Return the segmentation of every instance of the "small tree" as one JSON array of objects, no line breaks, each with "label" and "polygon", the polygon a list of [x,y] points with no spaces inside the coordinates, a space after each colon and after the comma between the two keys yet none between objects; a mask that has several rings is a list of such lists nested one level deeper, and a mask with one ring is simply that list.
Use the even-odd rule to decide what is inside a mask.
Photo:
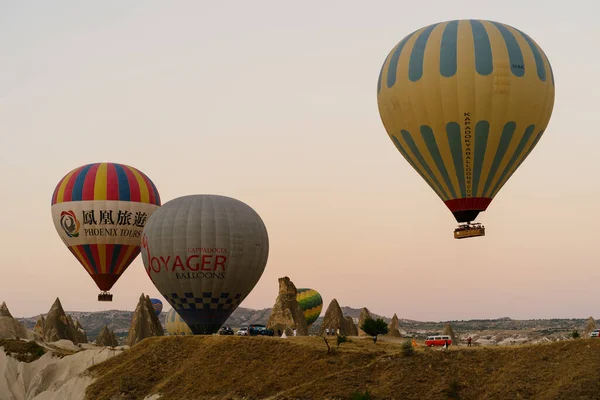
[{"label": "small tree", "polygon": [[574,329],[572,333],[573,340],[574,339],[576,339],[580,337],[580,335],[577,329]]},{"label": "small tree", "polygon": [[339,345],[346,342],[348,341],[348,340],[346,335],[337,335],[337,347],[341,346]]},{"label": "small tree", "polygon": [[386,322],[381,318],[373,319],[369,317],[364,320],[364,321],[360,328],[369,335],[373,337],[374,344],[376,343],[378,335],[383,335],[387,334],[389,330]]},{"label": "small tree", "polygon": [[414,353],[414,349],[411,341],[410,340],[406,340],[403,344],[402,347],[402,351],[405,357],[406,356],[412,356]]}]

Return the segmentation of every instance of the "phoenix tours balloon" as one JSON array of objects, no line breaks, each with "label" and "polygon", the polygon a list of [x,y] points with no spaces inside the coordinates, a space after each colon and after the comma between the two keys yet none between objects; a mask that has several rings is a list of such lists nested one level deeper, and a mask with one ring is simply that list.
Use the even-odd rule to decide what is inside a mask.
[{"label": "phoenix tours balloon", "polygon": [[297,301],[305,317],[306,321],[309,326],[315,322],[320,315],[323,305],[323,301],[321,296],[316,290],[312,289],[305,288],[301,288],[297,290]]},{"label": "phoenix tours balloon", "polygon": [[153,308],[155,312],[157,317],[159,316],[162,311],[163,307],[163,304],[161,300],[155,298],[151,298],[150,300]]},{"label": "phoenix tours balloon", "polygon": [[548,58],[536,42],[520,30],[501,23],[484,20],[455,20],[435,24],[422,28],[404,38],[391,50],[383,64],[378,80],[377,97],[380,116],[387,133],[401,154],[444,202],[459,223],[466,223],[465,227],[487,208],[502,187],[532,151],[542,136],[549,122],[554,104],[555,93],[554,78]]},{"label": "phoenix tours balloon", "polygon": [[241,201],[228,197],[216,195],[190,195],[174,199],[166,203],[151,216],[143,232],[142,243],[142,259],[148,275],[158,290],[187,324],[194,334],[214,334],[252,290],[262,275],[267,262],[269,246],[266,227],[258,214],[250,207]]},{"label": "phoenix tours balloon", "polygon": [[192,331],[181,317],[176,313],[175,309],[171,308],[165,317],[165,326],[168,336],[189,335],[193,335]]},{"label": "phoenix tours balloon", "polygon": [[60,237],[68,248],[93,279],[102,292],[98,297],[98,301],[112,301],[112,295],[107,293],[140,252],[141,233],[148,219],[160,205],[159,193],[152,181],[142,172],[130,166],[114,163],[93,163],[76,168],[61,179],[55,189],[51,202],[51,208],[54,225]]}]

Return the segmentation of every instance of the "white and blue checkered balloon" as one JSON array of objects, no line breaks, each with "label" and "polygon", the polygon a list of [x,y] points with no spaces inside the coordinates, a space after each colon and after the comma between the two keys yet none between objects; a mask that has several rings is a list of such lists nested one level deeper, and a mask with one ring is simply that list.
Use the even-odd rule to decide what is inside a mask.
[{"label": "white and blue checkered balloon", "polygon": [[241,201],[228,197],[216,195],[190,195],[171,200],[155,211],[145,226],[142,236],[142,257],[145,268],[154,285],[188,325],[194,334],[211,334],[216,332],[255,286],[262,275],[267,262],[269,247],[267,230],[260,216],[250,207]]}]

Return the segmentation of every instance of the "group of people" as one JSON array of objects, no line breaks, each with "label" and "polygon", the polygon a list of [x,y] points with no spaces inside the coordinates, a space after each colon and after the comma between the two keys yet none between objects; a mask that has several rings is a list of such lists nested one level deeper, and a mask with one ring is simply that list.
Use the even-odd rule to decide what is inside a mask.
[{"label": "group of people", "polygon": [[338,328],[336,333],[336,330],[332,328],[326,328],[325,332],[326,334],[326,336],[334,336],[337,334],[335,333],[339,334],[339,328]]}]

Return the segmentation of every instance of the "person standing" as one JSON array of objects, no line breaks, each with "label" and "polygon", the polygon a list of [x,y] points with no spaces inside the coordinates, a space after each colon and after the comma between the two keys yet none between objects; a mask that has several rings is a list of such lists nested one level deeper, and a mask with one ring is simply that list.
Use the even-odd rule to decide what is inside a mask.
[{"label": "person standing", "polygon": [[468,348],[469,347],[471,347],[472,342],[472,338],[469,336],[467,339]]}]

